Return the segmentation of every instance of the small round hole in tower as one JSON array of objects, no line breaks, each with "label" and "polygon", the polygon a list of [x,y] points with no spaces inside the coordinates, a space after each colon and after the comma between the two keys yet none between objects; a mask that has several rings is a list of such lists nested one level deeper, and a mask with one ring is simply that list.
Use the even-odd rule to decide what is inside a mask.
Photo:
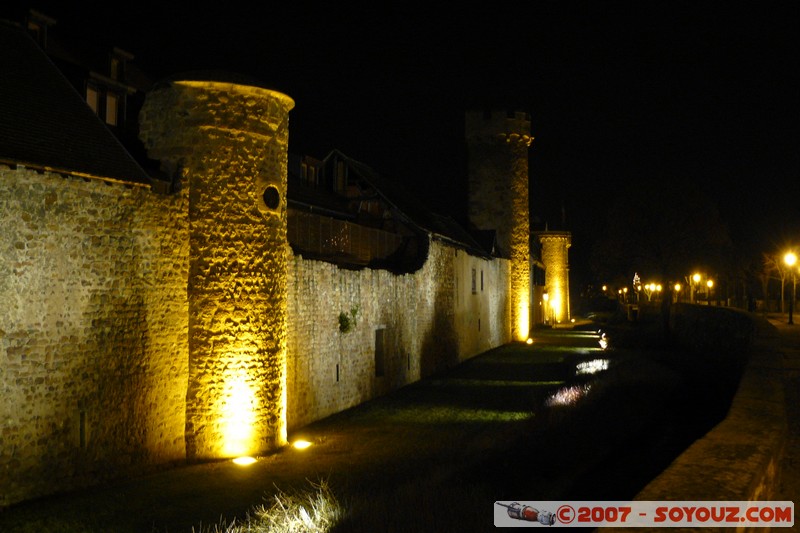
[{"label": "small round hole in tower", "polygon": [[263,194],[263,199],[265,204],[269,209],[276,210],[280,205],[280,194],[278,190],[275,186],[269,185],[265,190]]}]

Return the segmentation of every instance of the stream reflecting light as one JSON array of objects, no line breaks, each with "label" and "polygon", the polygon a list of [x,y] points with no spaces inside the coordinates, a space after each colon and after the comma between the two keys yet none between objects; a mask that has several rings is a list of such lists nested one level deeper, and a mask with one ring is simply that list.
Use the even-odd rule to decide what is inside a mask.
[{"label": "stream reflecting light", "polygon": [[590,391],[591,387],[588,383],[583,385],[575,385],[562,388],[557,391],[547,399],[546,404],[549,407],[574,405]]},{"label": "stream reflecting light", "polygon": [[608,348],[609,344],[609,340],[606,334],[605,333],[601,333],[601,335],[598,341],[600,346],[604,350]]},{"label": "stream reflecting light", "polygon": [[576,375],[580,375],[595,374],[599,372],[607,370],[609,365],[609,359],[592,359],[594,360],[586,361],[582,362],[576,365]]}]

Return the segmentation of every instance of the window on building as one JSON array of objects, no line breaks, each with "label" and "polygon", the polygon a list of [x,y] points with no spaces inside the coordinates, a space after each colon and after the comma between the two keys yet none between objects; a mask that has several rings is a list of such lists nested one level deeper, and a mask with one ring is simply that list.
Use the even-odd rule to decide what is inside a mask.
[{"label": "window on building", "polygon": [[112,57],[110,61],[110,77],[115,80],[118,80],[120,75],[120,61],[117,57]]},{"label": "window on building", "polygon": [[484,290],[484,274],[483,270],[481,270],[480,275],[480,289],[482,293]]},{"label": "window on building", "polygon": [[471,288],[472,294],[476,294],[477,292],[477,276],[476,269],[472,267],[471,274]]},{"label": "window on building", "polygon": [[95,112],[97,114],[99,110],[99,93],[95,86],[88,85],[86,91],[86,99],[87,103],[94,113]]},{"label": "window on building", "polygon": [[48,28],[56,24],[56,20],[45,15],[44,14],[33,9],[29,9],[26,20],[26,26],[30,35],[33,37],[42,49],[47,50],[48,46],[47,39]]},{"label": "window on building", "polygon": [[346,184],[345,171],[345,167],[344,162],[340,161],[336,163],[336,191],[340,192],[344,192]]},{"label": "window on building", "polygon": [[384,376],[385,370],[385,329],[375,329],[375,376],[380,377]]},{"label": "window on building", "polygon": [[105,121],[110,125],[118,125],[118,98],[116,94],[108,92],[106,96],[106,110]]},{"label": "window on building", "polygon": [[27,21],[27,28],[29,33],[40,46],[43,44],[43,36],[44,34],[43,29],[40,24],[34,21]]}]

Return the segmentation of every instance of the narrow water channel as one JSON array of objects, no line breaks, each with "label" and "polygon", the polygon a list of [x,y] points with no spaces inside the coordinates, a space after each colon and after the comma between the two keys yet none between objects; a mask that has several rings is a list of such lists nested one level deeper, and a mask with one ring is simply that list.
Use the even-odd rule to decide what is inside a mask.
[{"label": "narrow water channel", "polygon": [[[738,383],[738,364],[721,368],[702,355],[663,350],[623,349],[614,346],[614,338],[602,339],[595,328],[584,331],[566,330],[537,331],[532,345],[510,344],[480,355],[443,375],[414,385],[394,395],[394,414],[414,403],[420,413],[448,407],[448,412],[482,413],[483,422],[451,434],[434,461],[426,462],[420,455],[404,463],[409,472],[416,470],[423,474],[409,474],[410,481],[388,481],[396,489],[385,509],[385,522],[347,521],[341,531],[368,531],[370,525],[406,531],[487,531],[494,501],[565,501],[630,500],[693,442],[704,435],[725,416]],[[462,508],[457,516],[439,514],[436,506]],[[415,523],[407,517],[414,512],[422,516]]]},{"label": "narrow water channel", "polygon": [[535,365],[531,371],[554,383],[554,388],[543,392],[528,434],[519,436],[515,444],[517,454],[526,458],[525,465],[535,466],[515,477],[513,482],[521,497],[533,489],[532,499],[553,500],[626,500],[632,498],[689,446],[723,419],[728,409],[740,377],[738,363],[724,369],[704,359],[701,353],[692,355],[668,350],[618,349],[611,338],[606,349],[601,348],[597,330],[582,331],[556,330],[539,334],[529,357],[546,361],[561,360],[553,364]]}]

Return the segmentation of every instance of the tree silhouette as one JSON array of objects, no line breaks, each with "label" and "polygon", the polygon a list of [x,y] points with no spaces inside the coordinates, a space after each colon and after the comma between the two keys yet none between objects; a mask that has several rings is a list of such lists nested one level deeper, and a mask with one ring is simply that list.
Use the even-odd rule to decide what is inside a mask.
[{"label": "tree silhouette", "polygon": [[702,267],[708,271],[720,274],[726,269],[726,260],[731,250],[731,242],[726,224],[721,220],[719,212],[714,201],[684,187],[650,184],[630,189],[627,193],[620,196],[609,208],[605,234],[594,246],[592,254],[592,265],[597,273],[609,280],[624,274],[630,280],[635,271],[648,278],[653,277],[666,282],[680,280],[696,268]]},{"label": "tree silhouette", "polygon": [[604,236],[593,247],[591,261],[593,269],[601,279],[619,279],[621,275],[630,280],[636,272],[644,279],[661,280],[665,290],[662,298],[665,321],[668,321],[669,306],[672,299],[672,282],[683,281],[685,276],[698,268],[718,278],[728,277],[727,267],[732,248],[727,225],[723,222],[713,199],[684,183],[658,183],[651,181],[630,188],[619,195],[609,208]]}]

